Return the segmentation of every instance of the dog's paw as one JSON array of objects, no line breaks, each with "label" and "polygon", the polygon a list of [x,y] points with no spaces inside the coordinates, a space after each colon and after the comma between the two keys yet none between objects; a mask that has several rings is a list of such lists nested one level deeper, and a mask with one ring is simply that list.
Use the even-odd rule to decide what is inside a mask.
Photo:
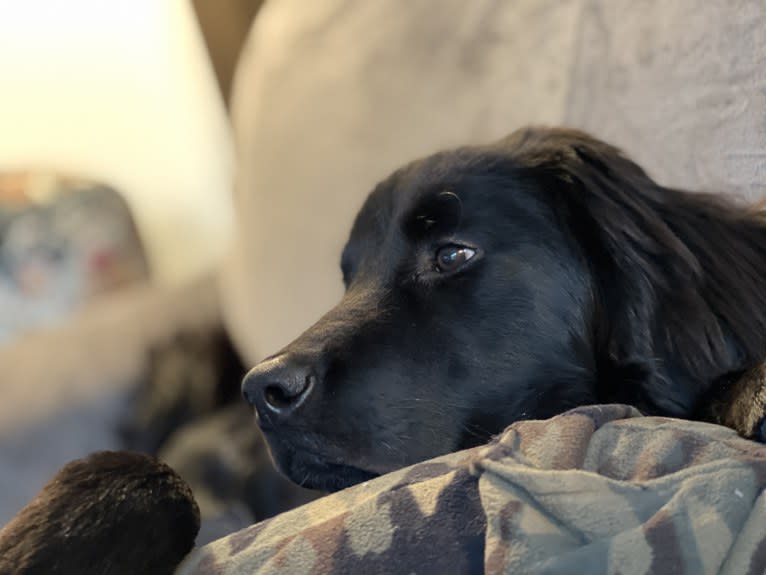
[{"label": "dog's paw", "polygon": [[171,573],[193,546],[199,527],[199,511],[190,489],[170,467],[149,456],[124,452],[99,452],[65,465],[33,500],[0,531],[0,575],[27,575],[42,573],[53,575],[77,574],[84,575],[109,573],[116,575],[141,573],[158,575]]}]

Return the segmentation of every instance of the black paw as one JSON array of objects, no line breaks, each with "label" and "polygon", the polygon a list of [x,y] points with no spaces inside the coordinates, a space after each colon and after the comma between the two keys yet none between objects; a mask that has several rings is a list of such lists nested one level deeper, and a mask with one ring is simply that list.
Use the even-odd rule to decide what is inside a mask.
[{"label": "black paw", "polygon": [[149,456],[124,452],[101,452],[65,465],[42,490],[0,533],[0,575],[30,575],[40,573],[55,575],[94,575],[108,573],[115,575],[142,573],[157,575],[170,574],[192,548],[199,528],[199,510],[189,488],[171,468]]}]

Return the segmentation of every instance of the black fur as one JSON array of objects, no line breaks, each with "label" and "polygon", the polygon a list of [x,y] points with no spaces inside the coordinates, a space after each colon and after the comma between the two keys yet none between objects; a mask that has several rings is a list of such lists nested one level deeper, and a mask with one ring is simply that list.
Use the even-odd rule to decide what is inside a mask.
[{"label": "black fur", "polygon": [[[761,363],[766,355],[766,227],[762,218],[727,198],[663,188],[615,148],[580,132],[562,129],[526,129],[490,146],[457,149],[420,160],[396,172],[373,191],[357,218],[341,261],[347,292],[336,307],[281,352],[253,369],[243,383],[243,392],[256,409],[276,463],[294,482],[333,490],[432,456],[481,443],[516,419],[547,417],[583,403],[629,402],[647,413],[705,419],[722,383]],[[456,274],[435,271],[437,249],[448,244],[465,245],[477,253]]]},{"label": "black fur", "polygon": [[181,560],[192,548],[199,528],[199,511],[188,487],[169,467],[148,456],[121,452],[101,452],[68,464],[44,487],[37,497],[0,531],[0,575],[170,575]]},{"label": "black fur", "polygon": [[[646,413],[719,420],[745,431],[763,427],[762,419],[747,406],[764,399],[762,363],[766,357],[766,224],[762,215],[723,198],[663,188],[617,150],[578,131],[530,128],[489,146],[440,153],[399,170],[374,190],[358,215],[341,261],[347,293],[337,306],[284,350],[252,370],[243,383],[243,392],[255,408],[275,462],[295,483],[334,490],[433,456],[481,443],[515,420],[547,417],[581,404],[629,402]],[[198,510],[185,484],[166,467],[145,456],[103,453],[66,466],[0,534],[0,574],[75,574],[169,573],[190,549],[199,526]],[[154,446],[171,432],[158,412],[184,421],[195,414],[183,401],[181,412],[156,410],[150,401],[148,444]],[[457,269],[438,271],[437,252],[449,244],[463,246],[476,254]]]}]

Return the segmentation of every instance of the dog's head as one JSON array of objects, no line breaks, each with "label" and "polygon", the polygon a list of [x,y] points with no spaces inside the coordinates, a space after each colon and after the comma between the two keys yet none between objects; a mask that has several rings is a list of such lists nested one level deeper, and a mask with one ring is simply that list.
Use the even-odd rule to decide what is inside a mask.
[{"label": "dog's head", "polygon": [[[656,215],[657,188],[641,169],[611,147],[575,131],[535,129],[518,132],[492,146],[459,149],[422,159],[396,172],[372,192],[357,217],[341,261],[346,291],[341,302],[285,349],[256,366],[244,380],[243,393],[254,407],[276,463],[294,482],[322,489],[340,488],[405,465],[482,442],[515,419],[547,417],[576,405],[627,398],[603,388],[598,372],[623,370],[623,379],[637,381],[630,389],[632,403],[642,404],[637,389],[657,376],[649,359],[657,355],[649,302],[672,274],[695,274],[693,258]],[[691,400],[670,388],[665,390],[660,411],[683,411]],[[658,257],[669,267],[662,277],[652,277],[652,262]]]}]

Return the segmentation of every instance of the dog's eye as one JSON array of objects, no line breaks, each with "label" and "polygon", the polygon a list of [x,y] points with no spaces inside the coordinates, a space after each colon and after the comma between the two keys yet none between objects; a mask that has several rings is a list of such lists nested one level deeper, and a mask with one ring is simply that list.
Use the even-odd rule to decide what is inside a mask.
[{"label": "dog's eye", "polygon": [[475,256],[477,250],[463,246],[452,244],[440,248],[436,253],[436,270],[443,273],[457,270],[469,260]]}]

